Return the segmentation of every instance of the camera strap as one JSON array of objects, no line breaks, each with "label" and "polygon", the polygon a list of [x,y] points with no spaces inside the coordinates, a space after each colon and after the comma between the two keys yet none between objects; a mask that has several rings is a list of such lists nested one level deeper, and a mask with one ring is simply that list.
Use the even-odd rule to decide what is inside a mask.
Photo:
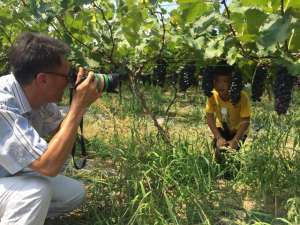
[{"label": "camera strap", "polygon": [[[80,134],[77,133],[75,142],[74,143],[72,150],[72,159],[74,168],[79,169],[83,169],[81,168],[85,167],[87,159],[87,154],[83,132],[83,118],[82,116],[80,123]],[[76,159],[76,148],[78,141],[80,144],[81,150],[81,154],[80,159]],[[76,88],[78,84],[70,87],[70,91],[69,93],[70,95],[69,102],[70,106],[72,101],[73,96],[73,92]]]},{"label": "camera strap", "polygon": [[[74,144],[72,150],[72,158],[73,164],[76,169],[81,169],[85,167],[87,159],[87,153],[85,145],[84,137],[83,132],[83,119],[82,117],[80,124],[80,134],[77,134],[75,143]],[[75,154],[76,156],[76,145],[78,141],[79,141],[81,149],[81,157],[80,159],[76,159]]]}]

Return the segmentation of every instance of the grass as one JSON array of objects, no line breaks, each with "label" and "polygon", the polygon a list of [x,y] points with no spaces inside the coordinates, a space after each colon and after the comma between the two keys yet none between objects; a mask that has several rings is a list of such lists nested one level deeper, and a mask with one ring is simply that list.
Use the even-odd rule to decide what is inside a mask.
[{"label": "grass", "polygon": [[[273,111],[273,104],[264,97],[262,102],[254,105],[251,131],[245,144],[239,153],[229,156],[233,162],[242,164],[238,172],[233,163],[221,168],[213,159],[211,143],[211,134],[206,125],[203,110],[205,99],[197,89],[190,89],[186,94],[179,93],[176,102],[171,108],[168,124],[173,147],[164,144],[158,136],[152,121],[144,112],[138,101],[126,88],[121,99],[118,95],[105,95],[90,107],[85,117],[85,133],[89,155],[88,165],[84,170],[76,171],[69,167],[67,174],[84,181],[87,188],[87,201],[80,209],[66,216],[49,221],[45,224],[87,224],[91,225],[102,224],[240,224],[297,224],[300,219],[299,187],[300,181],[298,177],[300,170],[299,128],[294,123],[295,118],[300,118],[299,101],[299,92],[295,94],[296,98],[287,116],[278,116]],[[173,95],[172,91],[148,87],[143,90],[147,97],[147,102],[158,116],[166,121],[165,111]],[[232,181],[221,179],[225,169],[235,170],[238,174]]]}]

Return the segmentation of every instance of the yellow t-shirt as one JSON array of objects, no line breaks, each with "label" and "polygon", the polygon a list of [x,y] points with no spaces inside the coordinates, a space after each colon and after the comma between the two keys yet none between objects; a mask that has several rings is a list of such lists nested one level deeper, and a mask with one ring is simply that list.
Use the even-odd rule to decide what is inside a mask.
[{"label": "yellow t-shirt", "polygon": [[250,102],[246,92],[242,91],[241,92],[241,96],[240,100],[238,104],[234,105],[229,101],[223,101],[216,90],[212,90],[213,95],[207,100],[205,111],[207,113],[212,113],[215,115],[216,121],[216,126],[218,127],[222,127],[222,122],[226,122],[228,126],[231,131],[235,131],[239,128],[242,118],[246,118],[251,116],[250,107]]}]

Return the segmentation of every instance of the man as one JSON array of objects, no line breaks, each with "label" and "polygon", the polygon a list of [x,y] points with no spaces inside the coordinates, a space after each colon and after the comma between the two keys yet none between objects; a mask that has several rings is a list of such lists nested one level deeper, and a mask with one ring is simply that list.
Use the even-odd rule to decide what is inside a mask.
[{"label": "man", "polygon": [[[89,105],[101,95],[97,89],[97,83],[92,72],[88,74],[87,78],[77,87],[68,113],[63,120],[56,104],[62,97],[68,83],[70,67],[65,57],[69,50],[68,46],[59,41],[41,34],[33,33],[23,33],[16,40],[9,53],[9,63],[13,74],[0,77],[0,225],[37,225],[44,224],[45,218],[60,215],[76,208],[84,201],[85,191],[81,182],[58,174],[70,154],[81,118]],[[49,135],[53,135],[48,144],[42,137]],[[78,74],[78,79],[83,76],[84,72],[81,67]]]}]

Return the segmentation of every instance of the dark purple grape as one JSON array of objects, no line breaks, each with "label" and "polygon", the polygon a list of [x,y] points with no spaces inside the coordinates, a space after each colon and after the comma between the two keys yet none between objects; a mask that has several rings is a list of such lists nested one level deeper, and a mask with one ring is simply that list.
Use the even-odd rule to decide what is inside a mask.
[{"label": "dark purple grape", "polygon": [[232,74],[232,81],[229,93],[230,95],[230,99],[233,105],[236,105],[240,100],[241,92],[244,86],[242,76],[239,70],[235,70]]},{"label": "dark purple grape", "polygon": [[203,90],[205,95],[208,97],[212,96],[212,92],[211,92],[213,89],[213,75],[210,70],[209,68],[203,68],[201,72],[202,78],[202,90]]},{"label": "dark purple grape", "polygon": [[154,66],[153,73],[153,84],[156,85],[163,86],[165,82],[166,78],[167,68],[167,63],[164,59],[160,58],[156,60],[156,65]]},{"label": "dark purple grape", "polygon": [[180,70],[179,87],[180,91],[185,91],[191,86],[196,83],[195,73],[196,69],[196,67],[194,63],[188,63]]},{"label": "dark purple grape", "polygon": [[294,77],[289,74],[286,68],[282,67],[280,67],[277,72],[273,88],[274,88],[275,104],[275,110],[279,115],[283,114],[287,114],[286,113],[290,104],[291,99],[292,95],[292,91],[294,82]]},{"label": "dark purple grape", "polygon": [[261,101],[261,96],[263,95],[265,88],[265,82],[268,74],[267,67],[263,65],[261,65],[257,67],[254,74],[251,85],[252,89],[252,95],[251,97],[253,101]]}]

